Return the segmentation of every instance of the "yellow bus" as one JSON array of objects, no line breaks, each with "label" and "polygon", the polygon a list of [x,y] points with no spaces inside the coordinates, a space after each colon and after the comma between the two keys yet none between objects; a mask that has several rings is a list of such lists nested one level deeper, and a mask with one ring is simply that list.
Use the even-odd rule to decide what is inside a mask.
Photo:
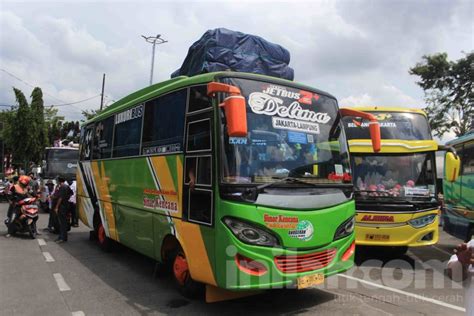
[{"label": "yellow bus", "polygon": [[[432,139],[431,132],[426,114],[422,110],[414,109],[372,106],[356,108],[374,115],[380,123],[382,144],[380,152],[374,153],[371,146],[368,124],[350,117],[343,118],[346,135],[348,141],[353,173],[352,178],[355,190],[356,210],[356,244],[370,246],[391,246],[392,254],[404,254],[409,247],[432,245],[438,241],[438,216],[439,212],[438,189],[436,182],[436,165],[435,152],[440,149],[445,150],[444,146],[440,146]],[[450,170],[446,170],[447,174],[454,175],[460,170],[453,163]],[[456,161],[455,153],[450,153],[450,159]]]}]

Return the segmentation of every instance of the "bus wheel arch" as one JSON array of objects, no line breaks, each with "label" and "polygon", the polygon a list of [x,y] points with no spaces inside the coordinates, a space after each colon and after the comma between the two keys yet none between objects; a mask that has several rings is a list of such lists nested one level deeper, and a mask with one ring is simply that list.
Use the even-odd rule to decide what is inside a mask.
[{"label": "bus wheel arch", "polygon": [[203,284],[196,281],[192,278],[192,274],[186,257],[186,254],[178,239],[172,235],[167,235],[162,243],[161,254],[161,259],[168,267],[168,271],[170,271],[175,284],[179,292],[184,296],[188,298],[198,298],[204,294],[204,288]]},{"label": "bus wheel arch", "polygon": [[160,258],[162,263],[169,264],[171,265],[170,259],[172,254],[175,250],[176,249],[180,248],[181,246],[179,242],[175,236],[170,234],[164,237],[161,247]]},{"label": "bus wheel arch", "polygon": [[113,240],[111,239],[106,235],[105,228],[103,225],[99,212],[98,208],[95,208],[93,219],[94,234],[96,238],[97,243],[101,249],[107,252],[113,251],[112,250],[113,244]]}]

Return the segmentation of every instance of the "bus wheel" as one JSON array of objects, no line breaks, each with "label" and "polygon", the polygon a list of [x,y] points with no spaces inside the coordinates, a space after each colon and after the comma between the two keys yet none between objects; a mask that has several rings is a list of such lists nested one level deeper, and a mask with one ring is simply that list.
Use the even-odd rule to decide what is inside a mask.
[{"label": "bus wheel", "polygon": [[102,223],[100,222],[97,229],[97,241],[101,249],[107,252],[110,252],[112,249],[112,240],[108,237],[106,236],[105,229]]},{"label": "bus wheel", "polygon": [[184,296],[188,298],[198,298],[199,296],[204,294],[204,288],[203,284],[197,282],[192,279],[186,257],[183,250],[179,247],[178,249],[174,251],[171,257],[172,267],[172,272],[173,278],[178,289],[180,293]]},{"label": "bus wheel", "polygon": [[399,257],[405,255],[408,250],[408,247],[406,246],[398,246],[396,247],[392,247],[392,255],[395,257]]},{"label": "bus wheel", "polygon": [[474,227],[471,227],[467,235],[467,237],[465,241],[467,243],[473,239],[474,239]]}]

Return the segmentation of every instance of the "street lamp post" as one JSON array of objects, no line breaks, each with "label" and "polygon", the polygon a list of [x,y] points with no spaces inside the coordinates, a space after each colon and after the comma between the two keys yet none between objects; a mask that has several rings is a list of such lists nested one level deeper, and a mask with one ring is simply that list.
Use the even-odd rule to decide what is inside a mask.
[{"label": "street lamp post", "polygon": [[150,86],[153,82],[154,60],[155,52],[155,46],[159,44],[162,44],[168,42],[162,38],[161,39],[161,34],[156,35],[158,36],[149,36],[147,37],[143,35],[141,35],[147,42],[152,44],[152,56],[151,63],[150,82]]}]

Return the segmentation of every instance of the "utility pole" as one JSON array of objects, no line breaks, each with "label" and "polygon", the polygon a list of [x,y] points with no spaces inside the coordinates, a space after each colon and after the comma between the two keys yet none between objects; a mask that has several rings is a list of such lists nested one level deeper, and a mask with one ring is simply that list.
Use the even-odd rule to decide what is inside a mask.
[{"label": "utility pole", "polygon": [[159,34],[155,36],[149,36],[147,37],[143,35],[141,35],[147,42],[153,44],[152,47],[152,56],[151,63],[150,82],[150,86],[153,82],[154,60],[155,52],[155,46],[161,44],[169,42],[161,38],[161,34]]},{"label": "utility pole", "polygon": [[105,80],[105,73],[103,74],[102,89],[101,96],[100,111],[102,111],[103,107],[104,94]]}]

